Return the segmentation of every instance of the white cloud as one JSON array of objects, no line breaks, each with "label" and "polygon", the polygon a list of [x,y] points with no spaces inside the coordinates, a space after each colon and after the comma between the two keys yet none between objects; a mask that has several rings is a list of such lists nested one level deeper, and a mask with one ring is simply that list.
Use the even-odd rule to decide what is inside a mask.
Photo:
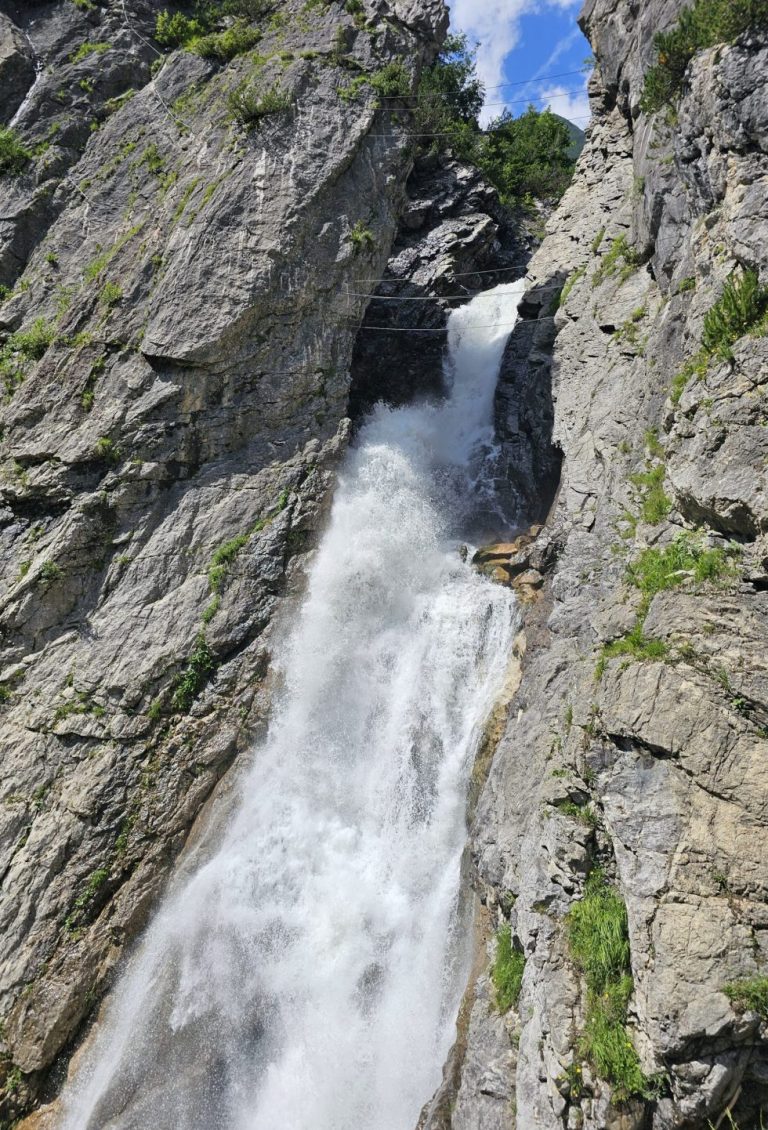
[{"label": "white cloud", "polygon": [[587,124],[586,120],[590,115],[590,109],[585,79],[582,90],[577,90],[574,84],[570,88],[560,85],[553,85],[543,88],[541,92],[541,100],[538,104],[541,109],[549,108],[555,113],[575,123],[579,128],[584,129]]},{"label": "white cloud", "polygon": [[[522,16],[530,14],[541,15],[544,7],[563,9],[576,8],[582,0],[529,0],[448,0],[451,9],[452,27],[456,30],[466,33],[470,40],[479,44],[477,59],[477,72],[487,90],[487,101],[497,103],[503,100],[505,94],[496,88],[504,82],[505,74],[504,64],[508,56],[520,43],[520,21]],[[548,63],[538,71],[540,75],[572,44],[578,32],[575,31],[556,44]],[[498,108],[488,107],[480,117],[483,124],[498,114]],[[525,96],[526,88],[518,91],[518,96]]]}]

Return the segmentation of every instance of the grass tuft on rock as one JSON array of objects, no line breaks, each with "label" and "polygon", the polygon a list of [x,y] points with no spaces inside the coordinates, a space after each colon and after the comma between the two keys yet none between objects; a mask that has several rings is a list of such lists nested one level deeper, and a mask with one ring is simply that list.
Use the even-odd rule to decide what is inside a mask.
[{"label": "grass tuft on rock", "polygon": [[689,533],[681,532],[670,544],[662,548],[652,547],[645,549],[636,560],[629,565],[628,574],[630,581],[644,596],[643,606],[646,611],[655,594],[692,582],[698,583],[722,580],[734,575],[735,567],[733,559],[736,550],[720,548],[706,548],[701,541]]},{"label": "grass tuft on rock", "polygon": [[496,1005],[501,1013],[505,1013],[518,1002],[520,994],[525,964],[525,957],[522,951],[514,948],[511,927],[505,924],[498,930],[496,942],[496,952],[491,971],[491,979],[494,987]]},{"label": "grass tuft on rock", "polygon": [[747,979],[743,979],[726,985],[723,991],[736,1008],[742,1011],[749,1011],[757,1013],[763,1020],[768,1021],[768,976],[758,976]]},{"label": "grass tuft on rock", "polygon": [[633,990],[626,906],[615,889],[609,884],[602,870],[596,868],[588,878],[583,898],[572,907],[567,918],[568,940],[572,958],[584,976],[587,990],[587,1012],[580,1050],[599,1076],[612,1084],[615,1096],[619,1101],[648,1093],[650,1082],[644,1074],[626,1026],[628,1006]]}]

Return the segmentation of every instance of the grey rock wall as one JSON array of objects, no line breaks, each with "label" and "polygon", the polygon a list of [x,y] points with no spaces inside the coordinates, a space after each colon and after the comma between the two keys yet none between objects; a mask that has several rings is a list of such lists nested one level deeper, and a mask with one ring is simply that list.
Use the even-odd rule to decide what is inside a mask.
[{"label": "grey rock wall", "polygon": [[[543,596],[526,611],[523,677],[471,828],[476,889],[490,916],[485,969],[468,990],[459,1047],[463,1068],[452,1062],[440,1117],[425,1125],[465,1130],[484,1127],[688,1130],[723,1125],[757,1129],[768,1107],[768,1028],[764,1015],[732,1004],[723,988],[740,979],[765,976],[768,917],[766,807],[766,684],[762,643],[767,637],[765,387],[768,372],[765,336],[746,335],[733,348],[733,360],[713,359],[702,375],[673,383],[701,346],[704,319],[734,268],[754,269],[768,285],[766,44],[757,34],[695,57],[675,120],[639,113],[640,93],[655,30],[672,24],[683,5],[676,1],[638,5],[587,3],[582,16],[598,61],[591,89],[594,118],[576,176],[531,264],[532,287],[506,359],[524,388],[551,387],[554,441],[563,457],[555,505],[534,548],[539,567],[548,571]],[[593,866],[601,865],[627,905],[634,986],[627,1031],[647,1076],[657,1078],[646,1094],[623,1102],[580,1052],[586,1005],[585,985],[569,951],[566,917]],[[655,658],[636,653],[602,657],[604,645],[625,637],[635,626],[640,596],[627,571],[648,549],[665,547],[682,534],[700,546],[732,552],[733,570],[716,582],[697,581],[690,573],[651,600],[644,635],[661,643]],[[488,979],[496,928],[506,921],[527,957],[519,1005],[501,1018]],[[513,425],[506,440],[525,462],[535,450]],[[647,506],[650,472],[664,494],[659,511]]]}]

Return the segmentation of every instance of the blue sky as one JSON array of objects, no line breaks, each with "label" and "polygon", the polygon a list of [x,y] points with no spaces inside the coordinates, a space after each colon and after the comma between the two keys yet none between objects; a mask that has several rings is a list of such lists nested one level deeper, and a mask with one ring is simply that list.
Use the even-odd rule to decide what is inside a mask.
[{"label": "blue sky", "polygon": [[453,30],[466,32],[471,41],[479,43],[478,72],[486,87],[485,122],[501,113],[506,105],[513,114],[523,113],[529,100],[539,109],[549,108],[585,129],[589,112],[586,90],[587,74],[579,69],[590,53],[590,46],[575,23],[582,0],[447,0],[451,9]]}]

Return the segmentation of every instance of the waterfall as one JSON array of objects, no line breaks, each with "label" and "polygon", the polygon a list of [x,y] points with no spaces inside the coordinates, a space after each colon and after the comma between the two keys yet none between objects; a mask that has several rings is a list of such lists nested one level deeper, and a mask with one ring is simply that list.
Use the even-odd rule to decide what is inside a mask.
[{"label": "waterfall", "polygon": [[115,990],[99,1028],[64,1096],[63,1128],[71,1130],[413,1130],[421,1108],[439,1084],[468,970],[467,922],[462,918],[460,867],[465,843],[467,786],[482,728],[502,684],[517,622],[513,593],[479,576],[457,551],[479,507],[487,510],[494,454],[493,401],[501,356],[523,289],[521,281],[488,292],[450,315],[445,400],[399,408],[376,407],[345,459],[327,529],[311,566],[307,595],[291,634],[276,657],[284,682],[269,734],[245,773],[230,821],[172,888]]}]

